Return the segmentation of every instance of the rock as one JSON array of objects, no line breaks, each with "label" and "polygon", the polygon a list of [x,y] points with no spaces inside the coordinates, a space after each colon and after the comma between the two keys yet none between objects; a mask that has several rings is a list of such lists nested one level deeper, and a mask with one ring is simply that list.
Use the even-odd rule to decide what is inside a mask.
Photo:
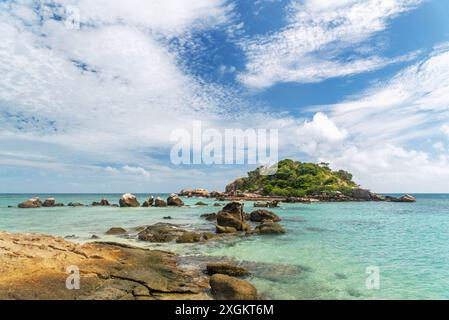
[{"label": "rock", "polygon": [[34,198],[33,198],[19,204],[18,207],[21,208],[38,208],[42,206],[42,203],[38,197]]},{"label": "rock", "polygon": [[167,199],[167,205],[170,206],[183,206],[184,204],[182,200],[175,194],[171,194]]},{"label": "rock", "polygon": [[202,234],[202,238],[205,240],[209,240],[213,238],[215,238],[215,234],[214,234],[210,232],[203,232]]},{"label": "rock", "polygon": [[201,218],[203,218],[208,221],[215,221],[217,218],[217,214],[215,213],[208,213],[200,215]]},{"label": "rock", "polygon": [[170,216],[167,216],[163,217],[163,219],[167,220],[174,219]]},{"label": "rock", "polygon": [[353,190],[352,188],[351,194],[352,198],[353,198],[357,200],[362,200],[367,201],[371,200],[371,193],[369,190],[365,189],[358,188],[354,188]]},{"label": "rock", "polygon": [[214,298],[218,300],[257,300],[258,296],[256,288],[252,284],[247,281],[239,279],[234,278],[227,275],[219,274],[215,274],[210,277],[210,282],[211,292]]},{"label": "rock", "polygon": [[209,197],[209,193],[208,190],[204,189],[184,189],[179,192],[180,197],[181,196],[192,197]]},{"label": "rock", "polygon": [[154,201],[154,202],[153,206],[156,207],[166,207],[167,205],[167,203],[159,197],[157,197]]},{"label": "rock", "polygon": [[13,206],[9,205],[8,204],[7,208],[13,208]]},{"label": "rock", "polygon": [[140,207],[140,204],[137,199],[135,195],[128,193],[125,194],[124,193],[119,201],[120,208],[121,207]]},{"label": "rock", "polygon": [[213,207],[214,206],[216,207],[220,207],[223,205],[219,203],[214,203]]},{"label": "rock", "polygon": [[109,235],[122,235],[127,233],[127,230],[123,228],[119,227],[112,227],[104,234]]},{"label": "rock", "polygon": [[208,204],[204,202],[200,201],[194,204],[197,206],[207,206]]},{"label": "rock", "polygon": [[154,202],[154,198],[152,196],[150,197],[146,200],[143,202],[142,207],[150,207],[152,206]]},{"label": "rock", "polygon": [[185,232],[176,239],[176,242],[179,243],[192,243],[201,241],[202,237],[203,236],[199,233],[193,232]]},{"label": "rock", "polygon": [[106,199],[101,199],[100,202],[94,202],[93,201],[92,206],[110,206],[110,204],[108,200]]},{"label": "rock", "polygon": [[95,235],[93,235],[92,234],[91,239],[99,239],[99,236]]},{"label": "rock", "polygon": [[81,203],[75,203],[71,202],[67,204],[69,205],[67,206],[74,207],[81,207],[85,205]]},{"label": "rock", "polygon": [[244,222],[244,219],[240,220],[236,218],[235,217],[235,216],[229,213],[225,212],[219,212],[217,216],[217,223],[219,226],[226,227],[230,227],[234,228],[239,231],[246,231],[250,229],[248,224]]},{"label": "rock", "polygon": [[274,212],[267,210],[257,210],[250,213],[250,220],[253,222],[259,222],[270,221],[277,222],[281,221],[281,218],[274,213]]},{"label": "rock", "polygon": [[408,194],[398,198],[396,197],[386,196],[386,201],[395,202],[407,202],[409,203],[416,202],[416,198]]},{"label": "rock", "polygon": [[232,227],[226,227],[218,225],[216,225],[216,232],[217,234],[221,234],[236,233],[237,231],[237,229]]},{"label": "rock", "polygon": [[236,217],[238,219],[243,219],[243,209],[244,205],[242,202],[234,201],[225,205],[221,211],[221,212],[225,212],[230,213]]},{"label": "rock", "polygon": [[279,201],[277,200],[272,200],[274,201],[262,202],[256,202],[252,205],[255,207],[263,207],[272,208],[279,207]]},{"label": "rock", "polygon": [[236,277],[249,275],[249,271],[246,269],[242,267],[236,266],[235,264],[223,262],[216,262],[212,263],[208,263],[206,267],[206,269],[207,273],[211,275],[216,274],[223,274]]},{"label": "rock", "polygon": [[156,242],[170,242],[175,240],[179,237],[183,235],[187,231],[182,229],[175,225],[166,223],[159,223],[146,227],[145,229],[138,233],[138,239],[143,241]]},{"label": "rock", "polygon": [[56,207],[64,207],[64,204],[62,203],[57,203],[53,206]]},{"label": "rock", "polygon": [[274,222],[265,222],[255,228],[255,232],[259,233],[260,234],[283,234],[285,233],[285,229],[279,224]]},{"label": "rock", "polygon": [[[82,244],[70,242],[59,237],[54,237],[38,234],[13,234],[0,231],[0,300],[81,300],[104,299],[135,299],[139,296],[149,294],[154,299],[165,300],[169,299],[186,300],[193,300],[210,299],[205,290],[208,286],[208,281],[199,270],[186,271],[177,267],[177,258],[175,254],[163,251],[138,248],[124,244],[101,242],[90,242]],[[74,269],[68,266],[76,266],[81,276],[81,284],[79,290],[67,290],[65,284],[68,277]]]},{"label": "rock", "polygon": [[236,192],[241,189],[244,185],[245,183],[245,179],[243,178],[239,178],[230,183],[225,187],[225,192],[228,193],[232,194]]},{"label": "rock", "polygon": [[51,207],[55,206],[56,201],[55,200],[54,198],[49,198],[45,200],[42,204],[43,207]]}]

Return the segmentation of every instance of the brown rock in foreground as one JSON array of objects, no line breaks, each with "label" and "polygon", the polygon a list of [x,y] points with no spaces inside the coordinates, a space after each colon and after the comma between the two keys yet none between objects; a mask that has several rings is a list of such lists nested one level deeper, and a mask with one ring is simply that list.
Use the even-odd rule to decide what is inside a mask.
[{"label": "brown rock in foreground", "polygon": [[222,262],[212,262],[207,264],[206,269],[207,273],[211,275],[216,274],[223,274],[236,277],[249,275],[249,274],[248,270],[242,267],[240,267],[232,263]]},{"label": "brown rock in foreground", "polygon": [[247,281],[239,279],[234,278],[226,275],[220,274],[216,274],[212,276],[211,275],[210,280],[211,292],[214,298],[218,300],[257,300],[258,296],[256,288],[252,284]]},{"label": "brown rock in foreground", "polygon": [[[204,278],[200,278],[195,274],[189,274],[176,267],[176,255],[167,252],[153,251],[112,243],[90,243],[82,245],[69,242],[61,238],[35,234],[15,234],[0,232],[0,299],[61,299],[65,300],[78,299],[205,299],[209,298],[203,291],[208,286]],[[78,267],[80,278],[80,290],[66,288],[66,281]]]}]

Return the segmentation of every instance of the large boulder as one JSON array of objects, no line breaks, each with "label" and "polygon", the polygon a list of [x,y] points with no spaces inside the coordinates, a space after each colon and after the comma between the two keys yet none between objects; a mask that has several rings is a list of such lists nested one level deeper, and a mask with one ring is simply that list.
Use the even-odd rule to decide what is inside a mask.
[{"label": "large boulder", "polygon": [[252,284],[247,281],[239,279],[234,278],[230,276],[222,274],[215,274],[210,277],[210,282],[211,292],[214,298],[218,300],[257,300],[258,298],[257,290]]},{"label": "large boulder", "polygon": [[146,200],[143,202],[142,207],[150,207],[152,206],[154,202],[154,198],[152,196],[150,197]]},{"label": "large boulder", "polygon": [[120,208],[121,207],[140,207],[140,204],[137,199],[136,196],[130,193],[125,193],[127,194],[123,194],[119,201]]},{"label": "large boulder", "polygon": [[[243,210],[244,203],[239,202],[235,201],[227,204],[217,215],[217,225],[223,227],[229,227],[234,228],[238,231],[248,231],[250,228],[248,224],[245,221]],[[217,231],[218,233],[218,228]]]},{"label": "large boulder", "polygon": [[264,222],[255,228],[255,232],[259,233],[260,234],[283,234],[285,233],[285,229],[279,224],[274,222]]},{"label": "large boulder", "polygon": [[398,198],[399,197],[395,197],[387,196],[386,199],[387,201],[394,202],[406,202],[410,203],[412,202],[416,202],[416,198],[410,195],[407,194],[403,196]]},{"label": "large boulder", "polygon": [[18,207],[21,208],[38,208],[42,206],[42,203],[38,197],[36,197],[28,200],[19,204]]},{"label": "large boulder", "polygon": [[206,267],[206,272],[211,275],[216,274],[223,274],[236,277],[249,275],[249,271],[243,267],[237,266],[236,265],[232,263],[222,262],[214,262],[212,263],[208,263]]},{"label": "large boulder", "polygon": [[100,202],[94,202],[93,201],[92,206],[110,206],[110,204],[108,200],[106,199],[101,199]]},{"label": "large boulder", "polygon": [[242,220],[243,220],[243,209],[244,205],[242,202],[234,201],[225,205],[221,211],[222,212],[230,213],[231,215],[235,216],[235,218]]},{"label": "large boulder", "polygon": [[43,207],[51,207],[55,206],[56,203],[55,198],[47,198],[42,204]]},{"label": "large boulder", "polygon": [[159,197],[157,197],[154,201],[154,202],[153,206],[156,207],[166,207],[167,205],[167,203]]},{"label": "large boulder", "polygon": [[171,194],[167,199],[167,205],[170,206],[183,206],[184,204],[184,202],[175,194]]},{"label": "large boulder", "polygon": [[353,199],[358,200],[368,201],[372,199],[372,195],[370,191],[366,189],[359,188],[355,188],[351,190],[351,195]]},{"label": "large boulder", "polygon": [[274,212],[267,210],[256,210],[250,213],[250,220],[253,222],[259,222],[270,221],[277,222],[281,221],[281,218],[274,213]]},{"label": "large boulder", "polygon": [[183,235],[187,231],[182,229],[175,225],[166,223],[158,223],[147,227],[143,230],[138,233],[138,239],[143,241],[156,242],[170,242],[175,240],[179,237]]}]

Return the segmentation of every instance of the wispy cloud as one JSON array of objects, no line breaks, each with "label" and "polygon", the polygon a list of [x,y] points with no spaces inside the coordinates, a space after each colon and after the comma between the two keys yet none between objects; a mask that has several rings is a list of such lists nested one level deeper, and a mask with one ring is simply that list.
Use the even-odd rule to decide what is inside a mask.
[{"label": "wispy cloud", "polygon": [[306,83],[315,82],[334,77],[346,76],[378,69],[388,65],[413,58],[414,54],[390,58],[377,55],[367,42],[376,34],[386,29],[390,20],[401,14],[414,8],[423,1],[419,0],[389,0],[385,1],[371,0],[356,1],[348,0],[332,1],[310,0],[303,1],[293,0],[288,9],[288,24],[283,30],[243,42],[242,46],[247,56],[246,70],[238,76],[240,81],[252,88],[265,88],[280,82],[299,82]]}]

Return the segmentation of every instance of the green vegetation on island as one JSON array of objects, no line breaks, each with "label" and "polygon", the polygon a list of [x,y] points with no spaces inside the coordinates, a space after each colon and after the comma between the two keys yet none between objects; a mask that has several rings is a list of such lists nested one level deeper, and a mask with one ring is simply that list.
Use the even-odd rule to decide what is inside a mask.
[{"label": "green vegetation on island", "polygon": [[272,175],[261,175],[261,168],[248,172],[248,177],[240,178],[229,184],[226,188],[226,192],[247,192],[256,193],[269,196],[298,197],[317,195],[325,193],[331,193],[340,192],[346,195],[350,195],[353,189],[359,186],[352,180],[352,174],[344,170],[332,171],[327,163],[322,163],[318,164],[295,161],[290,159],[286,159],[279,162],[276,173]]}]

